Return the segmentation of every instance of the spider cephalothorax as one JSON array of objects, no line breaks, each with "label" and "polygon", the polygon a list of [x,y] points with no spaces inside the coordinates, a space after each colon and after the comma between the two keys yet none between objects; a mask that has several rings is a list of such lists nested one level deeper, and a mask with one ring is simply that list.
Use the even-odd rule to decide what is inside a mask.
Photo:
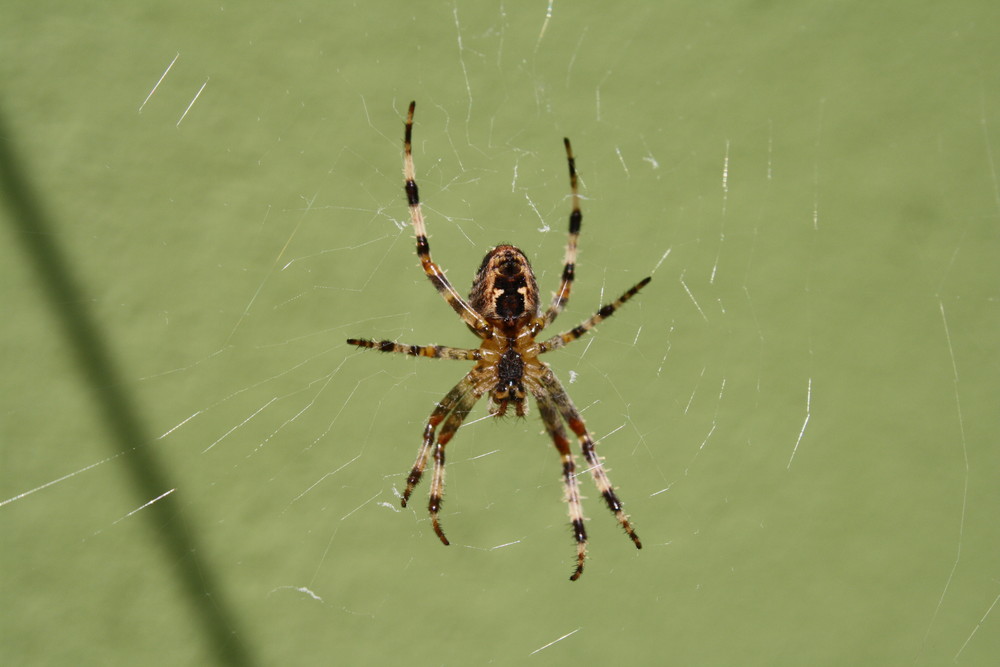
[{"label": "spider cephalothorax", "polygon": [[572,526],[577,545],[576,567],[570,579],[577,580],[582,573],[586,555],[587,538],[576,476],[576,468],[565,426],[575,434],[597,487],[610,510],[638,549],[642,545],[615,493],[581,415],[550,368],[539,356],[576,340],[612,314],[651,280],[648,276],[574,328],[540,342],[535,338],[556,319],[568,300],[574,278],[578,239],[582,218],[574,159],[569,140],[564,140],[569,170],[572,199],[568,242],[560,285],[546,311],[540,311],[537,283],[528,259],[520,249],[510,245],[499,245],[486,254],[475,277],[468,301],[464,300],[447,279],[442,269],[432,261],[415,178],[411,142],[415,103],[411,102],[406,120],[404,146],[404,185],[416,239],[417,253],[425,273],[442,296],[481,341],[480,348],[468,349],[432,345],[420,346],[364,339],[347,339],[349,344],[381,351],[477,362],[470,372],[437,403],[426,424],[418,456],[408,476],[401,503],[405,508],[433,453],[433,474],[428,506],[434,531],[445,545],[449,543],[439,522],[444,482],[445,448],[479,399],[489,393],[493,414],[503,416],[511,403],[517,416],[526,415],[528,394],[534,396],[542,421],[562,460],[562,473]]}]

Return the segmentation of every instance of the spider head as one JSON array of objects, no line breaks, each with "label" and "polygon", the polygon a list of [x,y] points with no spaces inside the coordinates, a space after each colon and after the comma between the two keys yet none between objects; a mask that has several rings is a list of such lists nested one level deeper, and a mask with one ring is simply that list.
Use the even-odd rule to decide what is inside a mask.
[{"label": "spider head", "polygon": [[514,332],[538,315],[538,288],[530,263],[522,251],[512,245],[501,245],[492,249],[484,258],[474,279],[470,295],[470,304],[485,320],[507,332]]}]

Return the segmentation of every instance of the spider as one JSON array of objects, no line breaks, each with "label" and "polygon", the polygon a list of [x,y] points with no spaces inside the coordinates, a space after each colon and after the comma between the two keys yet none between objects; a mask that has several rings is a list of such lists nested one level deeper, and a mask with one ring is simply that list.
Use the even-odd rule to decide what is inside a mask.
[{"label": "spider", "polygon": [[584,420],[553,371],[539,356],[575,341],[607,318],[651,281],[651,276],[642,280],[574,328],[541,341],[536,339],[565,308],[574,279],[578,240],[582,218],[574,158],[569,139],[563,139],[569,167],[571,202],[568,239],[560,285],[546,311],[541,312],[536,280],[527,256],[514,245],[497,245],[486,254],[474,278],[468,301],[456,291],[439,265],[432,260],[415,177],[411,143],[415,102],[410,103],[406,119],[404,141],[404,185],[416,241],[416,251],[427,277],[450,306],[482,342],[477,350],[435,345],[407,345],[387,340],[347,339],[350,345],[391,353],[476,362],[474,367],[436,404],[424,428],[422,445],[407,479],[401,502],[404,508],[422,477],[429,459],[433,455],[433,470],[428,507],[434,531],[445,546],[449,544],[439,520],[444,486],[445,448],[480,398],[488,394],[492,402],[490,413],[500,418],[511,408],[519,418],[528,414],[527,396],[533,395],[546,430],[561,457],[565,495],[576,545],[576,565],[570,579],[575,581],[581,576],[586,558],[587,538],[574,458],[563,421],[576,436],[600,494],[637,549],[642,545],[612,486]]}]

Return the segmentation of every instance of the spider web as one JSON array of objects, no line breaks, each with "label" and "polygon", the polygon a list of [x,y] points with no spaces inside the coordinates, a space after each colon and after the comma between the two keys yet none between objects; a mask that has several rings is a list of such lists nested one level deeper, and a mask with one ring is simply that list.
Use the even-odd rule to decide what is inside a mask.
[{"label": "spider web", "polygon": [[[407,657],[415,664],[511,662],[535,655],[558,665],[621,656],[702,664],[795,662],[981,664],[997,652],[996,489],[997,257],[1000,187],[996,163],[996,55],[985,6],[893,14],[893,40],[872,31],[890,10],[859,5],[849,17],[806,6],[796,10],[647,8],[610,17],[596,3],[435,3],[417,10],[338,7],[337,20],[307,3],[176,16],[167,29],[151,31],[154,17],[125,9],[109,47],[62,32],[91,18],[22,16],[5,42],[36,56],[32,70],[13,75],[12,135],[23,147],[94,316],[120,361],[122,384],[139,405],[149,438],[113,450],[23,255],[0,262],[15,316],[4,332],[6,367],[3,475],[4,591],[37,611],[4,615],[5,661],[94,654],[93,636],[113,636],[119,662],[160,654],[164,663],[204,661],[202,642],[154,538],[165,524],[148,516],[165,504],[183,510],[210,596],[229,601],[246,646],[263,663],[313,662],[333,654],[357,664]],[[469,368],[466,363],[359,352],[343,343],[347,336],[472,347],[476,341],[428,282],[416,259],[401,177],[402,118],[411,98],[418,102],[413,151],[433,255],[462,293],[489,247],[508,242],[527,252],[545,298],[558,285],[570,205],[562,136],[574,141],[584,214],[576,284],[552,333],[570,328],[648,274],[653,283],[584,339],[546,357],[586,419],[645,546],[636,553],[583,473],[591,557],[581,581],[568,583],[574,554],[556,456],[533,407],[527,419],[491,419],[482,400],[450,445],[443,522],[453,546],[439,544],[426,518],[426,477],[405,511],[398,503],[430,409]],[[142,452],[160,459],[169,483],[136,496],[121,472]],[[103,72],[113,60],[119,88],[94,97],[94,80],[66,80],[69,61]],[[28,26],[53,47],[43,55],[19,38]],[[62,648],[47,645],[53,625],[67,636]],[[80,126],[66,121],[68,107],[80,108]]]}]

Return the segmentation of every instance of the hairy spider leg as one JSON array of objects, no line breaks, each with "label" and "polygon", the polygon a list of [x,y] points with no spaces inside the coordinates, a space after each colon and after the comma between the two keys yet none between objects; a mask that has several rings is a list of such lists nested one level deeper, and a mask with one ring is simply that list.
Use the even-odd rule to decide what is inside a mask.
[{"label": "hairy spider leg", "polygon": [[415,169],[412,154],[412,131],[415,100],[409,106],[405,128],[404,147],[404,187],[407,197],[411,219],[416,239],[416,250],[424,271],[433,285],[446,301],[476,334],[482,338],[491,337],[492,327],[462,297],[449,282],[443,270],[432,260],[416,182]]},{"label": "hairy spider leg", "polygon": [[542,388],[535,388],[534,394],[542,421],[561,458],[563,479],[565,488],[565,499],[567,503],[570,520],[577,546],[576,568],[570,578],[575,581],[580,577],[583,571],[587,547],[587,536],[584,524],[585,518],[576,477],[575,462],[559,411],[552,398]]},{"label": "hairy spider leg", "polygon": [[381,352],[406,354],[412,356],[421,356],[431,358],[440,358],[454,360],[469,360],[478,361],[481,357],[481,349],[473,349],[459,348],[437,345],[408,345],[386,340],[376,341],[369,339],[357,339],[349,338],[346,343],[363,348],[375,349]]},{"label": "hairy spider leg", "polygon": [[555,375],[549,369],[540,379],[544,389],[548,392],[566,423],[577,436],[597,487],[608,507],[615,515],[616,519],[636,546],[641,549],[641,542],[623,509],[623,505],[616,494],[604,468],[601,458],[597,455],[594,442],[581,415]]},{"label": "hairy spider leg", "polygon": [[571,212],[569,218],[569,230],[560,285],[544,315],[533,325],[531,334],[534,335],[552,323],[565,307],[570,295],[572,284],[575,278],[575,266],[578,249],[578,242],[582,221],[577,173],[575,167],[575,161],[569,138],[563,138],[566,151],[569,171],[571,194]]},{"label": "hairy spider leg", "polygon": [[401,499],[401,507],[406,507],[412,493],[422,476],[434,441],[437,428],[445,419],[467,395],[474,391],[476,383],[476,372],[474,368],[438,402],[428,419],[424,429],[423,440],[415,462],[407,478],[407,484]]},{"label": "hairy spider leg", "polygon": [[445,448],[480,398],[482,393],[474,389],[461,397],[454,409],[441,426],[434,449],[434,466],[428,505],[434,531],[445,545],[450,544],[439,522],[439,514],[443,500],[445,467]]},{"label": "hairy spider leg", "polygon": [[539,354],[558,349],[581,337],[617,311],[620,307],[634,296],[651,281],[651,277],[646,277],[628,290],[612,303],[602,306],[592,317],[568,331],[552,337],[539,344]]}]

